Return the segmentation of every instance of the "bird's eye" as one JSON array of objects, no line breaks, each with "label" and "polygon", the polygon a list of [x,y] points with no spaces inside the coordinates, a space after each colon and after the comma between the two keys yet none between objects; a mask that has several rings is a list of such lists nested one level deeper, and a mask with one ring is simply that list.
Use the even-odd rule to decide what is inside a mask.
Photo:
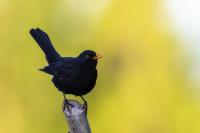
[{"label": "bird's eye", "polygon": [[90,58],[90,56],[89,55],[85,55],[85,58]]}]

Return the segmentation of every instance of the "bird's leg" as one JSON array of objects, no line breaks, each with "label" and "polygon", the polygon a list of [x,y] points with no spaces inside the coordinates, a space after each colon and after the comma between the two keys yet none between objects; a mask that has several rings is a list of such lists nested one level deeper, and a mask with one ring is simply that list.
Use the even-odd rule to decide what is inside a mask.
[{"label": "bird's leg", "polygon": [[86,107],[86,116],[87,114],[88,106],[87,102],[82,95],[81,97],[80,95],[81,98],[84,102],[84,107]]},{"label": "bird's leg", "polygon": [[66,98],[65,94],[63,92],[64,99],[63,110],[64,112],[66,105],[68,110],[69,111],[70,111],[69,107],[69,103],[67,99]]}]

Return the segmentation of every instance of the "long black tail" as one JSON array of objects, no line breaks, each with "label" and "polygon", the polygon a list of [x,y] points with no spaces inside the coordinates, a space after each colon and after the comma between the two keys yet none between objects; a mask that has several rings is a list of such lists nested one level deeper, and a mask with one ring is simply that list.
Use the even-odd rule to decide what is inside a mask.
[{"label": "long black tail", "polygon": [[37,43],[45,54],[46,56],[46,58],[49,64],[54,63],[52,62],[56,62],[60,60],[61,60],[61,56],[59,54],[55,49],[53,46],[49,37],[45,32],[38,28],[34,29],[32,28],[30,31],[31,36],[32,36]]}]

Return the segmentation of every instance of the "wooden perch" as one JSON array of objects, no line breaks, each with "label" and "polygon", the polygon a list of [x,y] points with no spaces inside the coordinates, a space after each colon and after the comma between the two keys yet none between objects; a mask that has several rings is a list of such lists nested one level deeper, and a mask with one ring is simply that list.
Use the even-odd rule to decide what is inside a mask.
[{"label": "wooden perch", "polygon": [[67,133],[91,133],[91,131],[88,121],[86,113],[86,106],[83,105],[85,104],[80,104],[80,103],[74,100],[67,100],[67,103],[66,100],[64,100],[63,105],[63,111],[67,120],[69,128],[70,131]]}]

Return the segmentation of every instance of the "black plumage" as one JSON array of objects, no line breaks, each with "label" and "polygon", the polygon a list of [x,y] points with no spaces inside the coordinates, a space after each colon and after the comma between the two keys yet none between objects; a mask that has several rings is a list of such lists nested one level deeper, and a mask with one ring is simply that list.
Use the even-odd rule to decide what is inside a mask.
[{"label": "black plumage", "polygon": [[87,50],[81,53],[79,56],[75,57],[61,57],[59,53],[57,52],[53,46],[49,37],[45,32],[38,28],[34,29],[30,29],[30,33],[35,40],[46,56],[47,61],[49,65],[41,69],[40,70],[53,76],[52,81],[59,91],[63,92],[65,94],[72,94],[77,96],[81,96],[83,99],[82,95],[84,95],[90,92],[94,87],[96,83],[97,75],[97,71],[96,66],[100,57],[100,56],[96,54],[97,53],[91,50]]}]

